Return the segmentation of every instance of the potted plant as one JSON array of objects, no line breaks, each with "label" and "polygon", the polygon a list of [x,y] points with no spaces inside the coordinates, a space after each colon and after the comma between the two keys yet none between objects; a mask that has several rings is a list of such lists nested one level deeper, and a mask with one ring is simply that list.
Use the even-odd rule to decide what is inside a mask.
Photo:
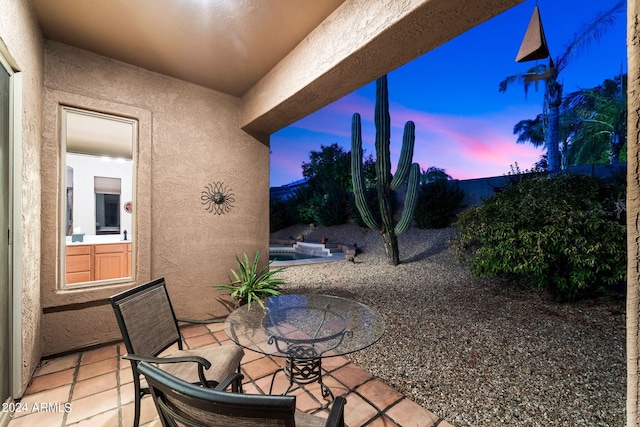
[{"label": "potted plant", "polygon": [[240,305],[247,303],[249,308],[252,301],[256,301],[264,308],[261,298],[280,295],[279,286],[285,283],[283,279],[273,276],[283,271],[280,269],[270,270],[271,261],[261,267],[259,262],[260,256],[260,251],[257,251],[251,264],[246,253],[243,253],[243,260],[236,256],[237,266],[237,270],[231,270],[230,284],[216,286],[217,289],[231,291],[231,297],[239,302]]}]

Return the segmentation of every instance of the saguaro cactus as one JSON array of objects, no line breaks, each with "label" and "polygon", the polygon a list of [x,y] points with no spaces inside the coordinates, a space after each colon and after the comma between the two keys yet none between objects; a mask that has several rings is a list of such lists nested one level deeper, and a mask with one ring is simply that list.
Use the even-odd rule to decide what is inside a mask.
[{"label": "saguaro cactus", "polygon": [[[392,176],[391,172],[390,151],[390,122],[387,80],[386,75],[376,81],[376,98],[375,115],[376,137],[375,142],[377,187],[380,217],[376,216],[367,202],[362,167],[362,159],[363,155],[360,114],[354,113],[352,120],[352,144],[351,161],[352,179],[356,205],[366,225],[372,229],[379,231],[383,239],[384,247],[390,263],[396,266],[399,262],[399,254],[397,237],[407,231],[411,223],[416,205],[420,171],[418,163],[412,163],[415,138],[415,124],[411,121],[406,123],[404,129],[403,143],[396,173]],[[402,215],[398,222],[394,222],[392,201],[394,192],[405,184],[408,186]]]}]

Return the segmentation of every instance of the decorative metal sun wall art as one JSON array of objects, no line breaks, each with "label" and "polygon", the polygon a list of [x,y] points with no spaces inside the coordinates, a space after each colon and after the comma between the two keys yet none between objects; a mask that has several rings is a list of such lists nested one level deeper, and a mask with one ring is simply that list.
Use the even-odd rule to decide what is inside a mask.
[{"label": "decorative metal sun wall art", "polygon": [[202,205],[205,205],[206,211],[218,215],[222,215],[229,212],[234,205],[235,199],[231,189],[222,182],[215,182],[206,185],[204,190],[201,195]]}]

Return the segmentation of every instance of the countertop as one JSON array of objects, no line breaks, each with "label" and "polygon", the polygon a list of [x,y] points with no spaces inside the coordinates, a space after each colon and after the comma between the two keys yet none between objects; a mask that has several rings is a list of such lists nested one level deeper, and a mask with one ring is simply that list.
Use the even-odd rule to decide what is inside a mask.
[{"label": "countertop", "polygon": [[133,242],[130,240],[123,240],[122,235],[85,235],[82,242],[72,242],[71,236],[66,236],[66,245],[69,246],[92,245],[112,244],[131,243]]}]

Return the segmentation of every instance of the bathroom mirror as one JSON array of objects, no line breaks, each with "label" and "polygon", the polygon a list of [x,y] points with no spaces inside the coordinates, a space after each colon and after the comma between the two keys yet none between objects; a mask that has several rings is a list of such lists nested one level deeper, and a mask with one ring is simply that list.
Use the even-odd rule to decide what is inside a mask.
[{"label": "bathroom mirror", "polygon": [[128,281],[134,277],[132,243],[135,238],[135,150],[137,138],[137,120],[65,106],[62,110],[61,137],[64,159],[61,195],[63,200],[61,252],[62,278],[65,287],[91,286]]}]

